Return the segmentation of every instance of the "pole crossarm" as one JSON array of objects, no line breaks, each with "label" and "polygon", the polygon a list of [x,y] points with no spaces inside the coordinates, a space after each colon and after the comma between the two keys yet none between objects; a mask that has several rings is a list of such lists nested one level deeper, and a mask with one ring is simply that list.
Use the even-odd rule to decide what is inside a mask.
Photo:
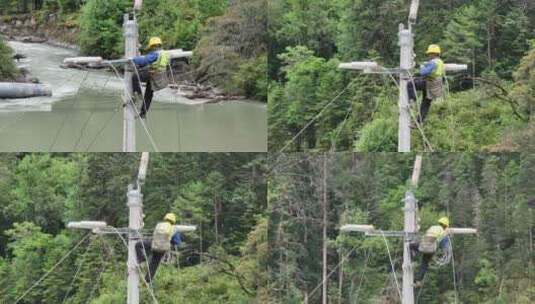
[{"label": "pole crossarm", "polygon": [[[74,65],[86,64],[101,65],[106,65],[110,64],[119,65],[126,64],[130,63],[132,59],[130,58],[115,59],[113,60],[104,59],[99,56],[86,56],[84,57],[68,57],[63,60],[63,64],[67,66]],[[182,49],[172,49],[163,51],[166,52],[170,59],[188,58],[193,56],[193,51],[185,51]]]},{"label": "pole crossarm", "polygon": [[[367,236],[376,236],[397,237],[403,237],[412,238],[416,237],[420,235],[420,233],[416,232],[413,233],[401,231],[397,231],[381,230],[373,228],[374,227],[370,225],[355,225],[349,224],[341,227],[340,230],[342,232],[359,232],[363,233]],[[454,227],[446,229],[446,234],[450,236],[457,235],[463,235],[476,234],[478,233],[477,229],[471,228],[459,228]],[[372,228],[366,229],[371,226]]]},{"label": "pole crossarm", "polygon": [[[99,221],[81,221],[77,222],[70,222],[67,224],[67,228],[74,229],[92,230],[93,233],[98,234],[122,234],[127,235],[130,233],[139,233],[142,235],[148,235],[152,234],[153,230],[151,229],[144,229],[134,230],[127,227],[123,227],[117,228],[112,226],[108,226],[105,222]],[[187,232],[192,232],[197,230],[197,225],[174,225],[174,230],[182,233]]]}]

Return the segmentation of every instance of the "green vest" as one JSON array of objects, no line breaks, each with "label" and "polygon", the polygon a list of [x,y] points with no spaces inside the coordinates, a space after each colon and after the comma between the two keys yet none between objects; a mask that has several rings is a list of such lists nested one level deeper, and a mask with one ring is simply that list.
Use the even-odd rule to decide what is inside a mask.
[{"label": "green vest", "polygon": [[170,241],[172,237],[174,230],[174,226],[167,222],[161,222],[156,225],[153,233],[153,237],[151,246],[154,251],[161,252],[170,251]]},{"label": "green vest", "polygon": [[435,64],[436,66],[435,70],[427,77],[431,80],[438,79],[443,79],[441,78],[445,76],[445,70],[444,63],[440,58],[436,58],[432,60]]},{"label": "green vest", "polygon": [[165,71],[167,67],[169,64],[169,56],[167,52],[162,50],[163,51],[159,51],[157,61],[152,64],[151,67],[153,69],[157,71]]},{"label": "green vest", "polygon": [[440,242],[446,235],[446,231],[441,227],[443,226],[436,225],[434,226],[432,226],[426,231],[425,236],[435,238],[437,243],[441,243]]}]

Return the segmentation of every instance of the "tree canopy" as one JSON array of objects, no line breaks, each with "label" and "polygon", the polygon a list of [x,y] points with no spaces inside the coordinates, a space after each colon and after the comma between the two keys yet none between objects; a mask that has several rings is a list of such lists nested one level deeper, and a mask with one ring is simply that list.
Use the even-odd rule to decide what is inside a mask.
[{"label": "tree canopy", "polygon": [[[134,181],[139,161],[139,154],[105,153],[85,154],[0,154],[0,203],[0,232],[0,303],[13,303],[80,241],[79,247],[60,264],[39,284],[23,297],[19,303],[111,303],[124,302],[126,298],[126,264],[127,250],[118,235],[94,235],[66,228],[68,221],[93,220],[104,221],[115,228],[128,226],[128,208],[126,204],[126,186]],[[145,228],[150,230],[169,212],[176,212],[179,223],[198,225],[198,230],[193,233],[185,233],[179,254],[170,255],[158,271],[153,288],[160,303],[174,303],[178,300],[190,303],[249,303],[254,300],[262,302],[266,295],[267,268],[265,264],[267,253],[267,239],[265,157],[260,154],[151,154],[146,182],[142,191]],[[152,301],[147,288],[142,289],[142,302]]]},{"label": "tree canopy", "polygon": [[[299,151],[316,150],[397,151],[398,88],[396,79],[383,75],[343,71],[336,67],[340,62],[372,60],[387,67],[399,67],[398,24],[407,22],[409,1],[313,0],[309,1],[275,0],[269,4],[269,41],[268,72],[270,77],[269,90],[269,145],[271,150]],[[427,60],[424,52],[429,44],[438,44],[442,47],[444,61],[467,64],[469,68],[466,73],[449,76],[445,97],[434,102],[422,133],[418,130],[413,131],[413,150],[427,150],[423,143],[425,135],[434,151],[514,150],[519,141],[509,140],[519,134],[533,133],[532,114],[519,113],[526,100],[511,93],[518,90],[519,73],[524,57],[531,50],[529,42],[535,38],[535,5],[525,1],[476,0],[472,1],[421,1],[417,22],[414,26],[416,60],[417,65]]]}]

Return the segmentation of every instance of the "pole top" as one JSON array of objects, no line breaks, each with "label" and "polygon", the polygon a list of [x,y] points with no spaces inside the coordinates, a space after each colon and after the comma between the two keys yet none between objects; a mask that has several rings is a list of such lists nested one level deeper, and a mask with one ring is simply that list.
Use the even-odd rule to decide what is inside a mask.
[{"label": "pole top", "polygon": [[142,0],[135,0],[134,3],[134,10],[138,10],[137,11],[141,10],[142,6]]}]

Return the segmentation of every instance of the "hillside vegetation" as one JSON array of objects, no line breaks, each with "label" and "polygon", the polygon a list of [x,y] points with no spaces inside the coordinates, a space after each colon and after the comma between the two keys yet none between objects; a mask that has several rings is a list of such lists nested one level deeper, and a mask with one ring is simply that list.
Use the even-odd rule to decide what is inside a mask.
[{"label": "hillside vegetation", "polygon": [[[168,212],[176,212],[179,223],[198,225],[198,231],[185,234],[178,258],[172,258],[160,266],[152,287],[159,303],[249,303],[256,301],[265,302],[267,240],[265,160],[261,154],[151,154],[146,183],[143,187],[145,229],[151,229]],[[88,154],[1,154],[0,159],[0,298],[0,303],[13,303],[82,239],[87,232],[65,228],[67,221],[100,220],[116,227],[126,227],[128,223],[128,208],[126,204],[127,183],[133,182],[139,161],[139,154],[123,154],[92,153]],[[18,302],[27,304],[44,303],[121,303],[126,301],[126,247],[116,233],[90,236],[48,276]],[[149,292],[142,283],[142,303],[152,303]]]},{"label": "hillside vegetation", "polygon": [[[397,237],[366,236],[362,233],[341,233],[339,228],[345,224],[368,224],[386,231],[403,231],[403,200],[412,172],[414,155],[397,153],[375,153],[353,154],[282,154],[273,158],[277,168],[270,180],[269,195],[269,257],[270,278],[268,286],[271,303],[322,303],[322,268],[326,265],[328,303],[401,303],[394,279],[398,279],[401,287],[403,251],[403,241]],[[495,303],[525,304],[533,302],[535,273],[532,246],[535,199],[535,156],[528,154],[516,154],[428,153],[423,156],[422,170],[418,187],[414,193],[419,205],[418,217],[421,234],[443,216],[448,216],[452,227],[474,227],[480,232],[476,235],[457,235],[452,238],[454,262],[441,267],[434,261],[425,277],[423,287],[415,290],[416,303],[438,304],[443,303],[488,304]],[[322,261],[323,248],[326,248],[327,264]],[[420,257],[415,257],[413,267],[419,267]]]},{"label": "hillside vegetation", "polygon": [[[269,11],[270,21],[268,30],[270,45],[268,67],[270,79],[269,100],[269,127],[270,149],[276,151],[289,144],[286,151],[319,150],[397,151],[398,88],[396,82],[387,75],[374,75],[338,70],[339,62],[374,60],[387,67],[399,67],[398,24],[407,20],[410,1],[313,0],[309,1],[276,0],[270,2]],[[533,76],[535,53],[535,4],[530,1],[514,1],[481,0],[467,1],[450,0],[446,1],[421,1],[417,24],[414,26],[416,63],[426,61],[425,50],[429,44],[436,43],[442,45],[444,61],[469,64],[467,73],[448,76],[449,89],[443,99],[434,102],[423,131],[413,130],[413,149],[443,151],[517,150],[527,142],[526,137],[533,139],[533,94],[535,87]],[[313,122],[294,141],[290,140],[313,120]],[[423,146],[424,135],[431,145]],[[322,115],[312,120],[322,110]]]},{"label": "hillside vegetation", "polygon": [[[159,36],[163,39],[164,47],[168,49],[180,48],[194,51],[194,57],[192,61],[194,65],[193,78],[198,83],[211,84],[223,90],[226,94],[239,95],[265,101],[267,97],[267,80],[266,76],[267,56],[267,21],[266,2],[262,0],[145,0],[138,16],[140,44],[144,50],[150,37]],[[77,35],[76,41],[84,55],[99,56],[107,58],[120,58],[124,51],[122,27],[124,13],[132,12],[133,0],[127,0],[0,0],[0,12],[8,19],[20,14],[31,14],[38,25],[47,23],[52,15],[56,26],[76,29]]]}]

